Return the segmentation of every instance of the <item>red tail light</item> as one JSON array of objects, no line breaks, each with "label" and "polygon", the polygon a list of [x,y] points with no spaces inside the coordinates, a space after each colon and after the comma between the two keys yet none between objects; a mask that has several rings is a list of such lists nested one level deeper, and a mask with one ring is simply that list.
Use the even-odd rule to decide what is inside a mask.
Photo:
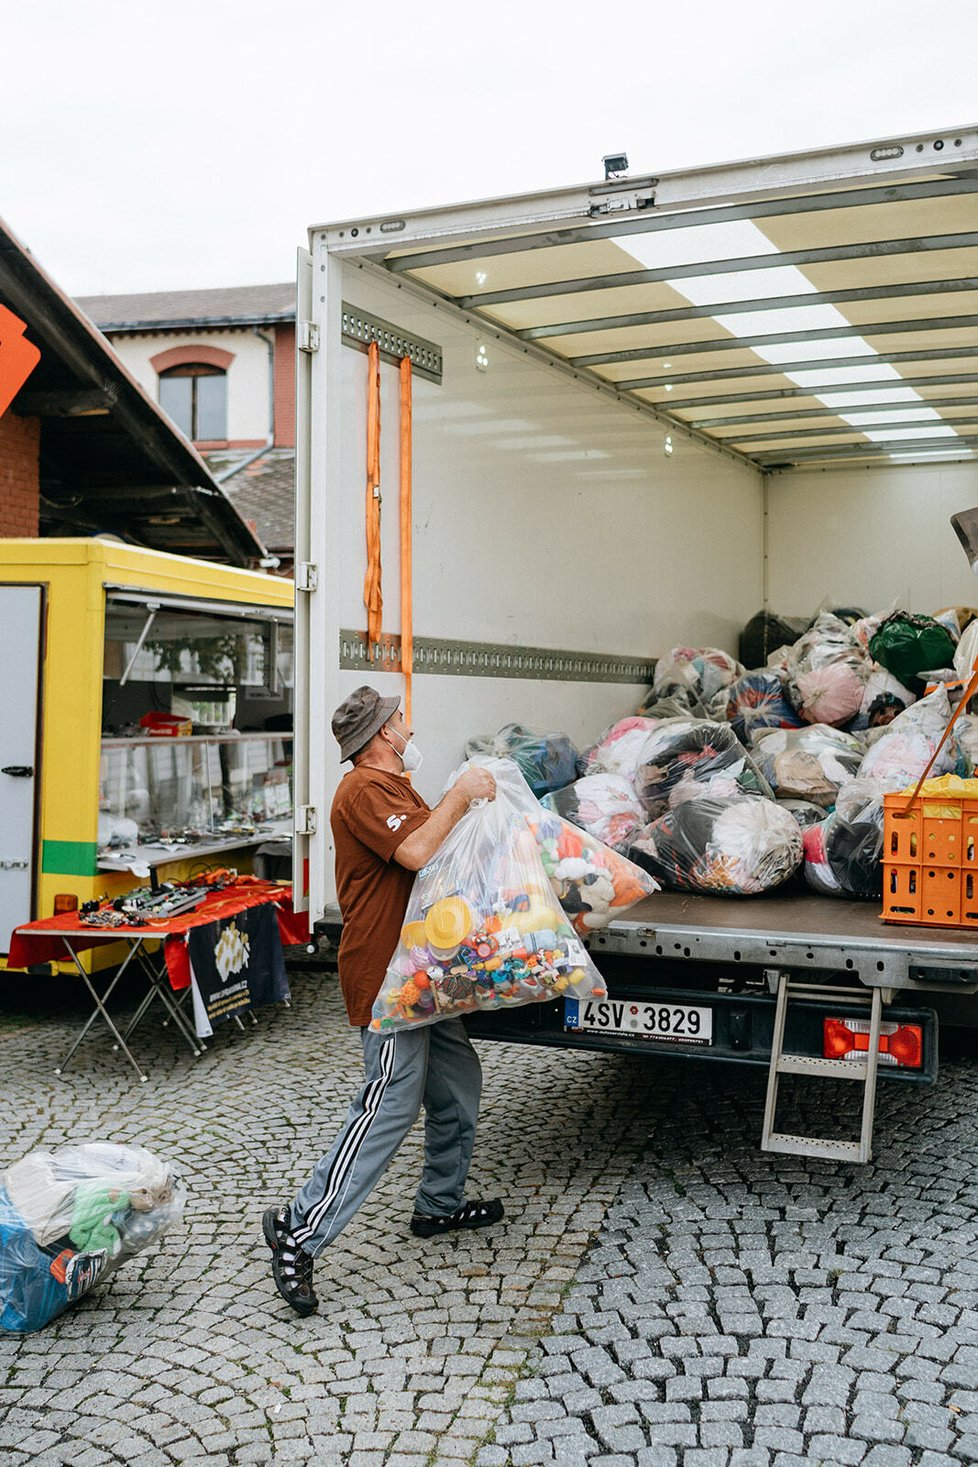
[{"label": "red tail light", "polygon": [[[879,1063],[919,1069],[923,1061],[923,1031],[919,1025],[884,1022],[881,1026],[879,1045]],[[869,1021],[850,1018],[826,1018],[823,1022],[823,1056],[832,1059],[855,1059],[869,1050]]]}]

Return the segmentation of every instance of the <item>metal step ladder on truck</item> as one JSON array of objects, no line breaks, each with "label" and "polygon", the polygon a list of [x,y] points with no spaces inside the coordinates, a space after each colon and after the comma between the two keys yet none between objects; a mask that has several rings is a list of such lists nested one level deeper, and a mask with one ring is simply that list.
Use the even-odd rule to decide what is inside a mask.
[{"label": "metal step ladder on truck", "polygon": [[[342,771],[328,729],[331,710],[361,681],[406,697],[427,758],[420,788],[432,797],[460,761],[466,738],[512,723],[565,731],[580,748],[638,705],[659,654],[674,645],[736,647],[739,632],[759,607],[802,612],[824,603],[917,608],[972,604],[974,583],[947,522],[976,501],[978,285],[975,268],[978,128],[967,128],[647,177],[612,175],[595,184],[480,203],[315,226],[299,255],[295,839],[296,895],[326,927],[337,919],[328,810]],[[978,929],[884,925],[875,906],[793,890],[754,899],[657,893],[590,941],[610,992],[605,1004],[543,1004],[471,1018],[472,1032],[497,1040],[765,1066],[770,1074],[761,1145],[768,1149],[862,1162],[870,1159],[876,1082],[927,1083],[937,1074],[937,1005],[954,1004],[958,1022],[978,1023]],[[856,1080],[863,1103],[852,1141],[789,1135],[777,1128],[778,1085],[786,1073]]]}]

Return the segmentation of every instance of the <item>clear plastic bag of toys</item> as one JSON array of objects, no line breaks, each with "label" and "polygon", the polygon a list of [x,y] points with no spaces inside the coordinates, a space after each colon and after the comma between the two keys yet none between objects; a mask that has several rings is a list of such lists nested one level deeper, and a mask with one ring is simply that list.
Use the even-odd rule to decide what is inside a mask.
[{"label": "clear plastic bag of toys", "polygon": [[630,854],[668,888],[731,895],[755,895],[771,890],[790,878],[802,863],[802,833],[793,815],[770,800],[751,795],[733,798],[705,798],[678,805],[647,827],[633,844]]},{"label": "clear plastic bag of toys", "polygon": [[400,939],[373,1008],[371,1028],[384,1034],[475,1011],[512,1007],[561,998],[607,997],[605,984],[556,898],[525,815],[498,784],[496,799],[469,810],[450,833],[431,861],[417,873]]},{"label": "clear plastic bag of toys", "polygon": [[658,883],[643,869],[568,820],[544,808],[534,796],[513,761],[479,759],[475,762],[488,769],[496,779],[497,799],[503,796],[522,812],[537,843],[553,891],[578,933],[585,937],[623,915],[633,905],[658,890]]},{"label": "clear plastic bag of toys", "polygon": [[571,783],[578,774],[578,751],[564,733],[537,733],[516,723],[502,727],[496,735],[475,737],[468,740],[465,746],[466,758],[482,755],[514,761],[534,794],[540,795]]},{"label": "clear plastic bag of toys", "polygon": [[32,1152],[0,1174],[0,1329],[21,1334],[38,1330],[97,1284],[109,1277],[126,1259],[148,1247],[181,1219],[187,1193],[169,1166],[143,1147],[101,1142],[91,1142]]}]

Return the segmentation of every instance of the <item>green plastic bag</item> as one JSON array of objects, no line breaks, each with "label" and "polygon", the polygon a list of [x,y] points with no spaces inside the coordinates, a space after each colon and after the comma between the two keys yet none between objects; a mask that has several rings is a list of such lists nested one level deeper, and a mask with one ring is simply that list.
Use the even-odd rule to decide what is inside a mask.
[{"label": "green plastic bag", "polygon": [[897,610],[885,619],[869,643],[870,655],[903,684],[919,694],[925,686],[919,676],[923,672],[953,667],[954,642],[946,628],[930,617]]}]

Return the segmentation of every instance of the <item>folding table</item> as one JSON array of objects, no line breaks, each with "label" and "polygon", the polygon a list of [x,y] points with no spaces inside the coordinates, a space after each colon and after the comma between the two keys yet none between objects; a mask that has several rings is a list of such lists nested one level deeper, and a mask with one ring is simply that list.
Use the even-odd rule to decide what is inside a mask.
[{"label": "folding table", "polygon": [[[197,908],[140,926],[94,927],[83,923],[79,913],[70,913],[21,925],[12,935],[7,970],[53,961],[70,961],[88,991],[95,1007],[54,1073],[61,1074],[96,1021],[101,1017],[113,1039],[113,1048],[121,1050],[143,1083],[148,1078],[125,1042],[154,1001],[159,1001],[196,1058],[205,1048],[182,1009],[178,994],[190,990],[192,978],[186,943],[189,932],[266,903],[275,903],[279,941],[300,942],[305,934],[305,919],[292,913],[291,885],[260,881],[253,881],[208,893]],[[123,1034],[108,1012],[108,1003],[124,972],[140,970],[147,981],[147,990]],[[100,996],[78,954],[106,942],[123,942],[129,951]],[[145,944],[160,941],[160,950],[150,954]]]}]

